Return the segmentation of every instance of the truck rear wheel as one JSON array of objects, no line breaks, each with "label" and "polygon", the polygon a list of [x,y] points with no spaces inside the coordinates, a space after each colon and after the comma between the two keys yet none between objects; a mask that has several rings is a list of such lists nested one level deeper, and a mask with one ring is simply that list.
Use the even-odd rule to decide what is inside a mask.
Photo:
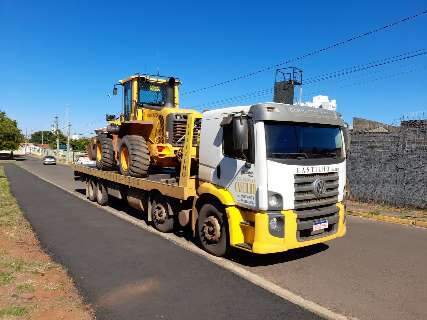
[{"label": "truck rear wheel", "polygon": [[115,170],[114,150],[113,146],[112,139],[105,136],[99,135],[96,140],[96,167],[101,170],[107,171],[108,170]]},{"label": "truck rear wheel", "polygon": [[87,189],[88,193],[87,196],[90,201],[95,201],[96,199],[96,187],[97,189],[96,182],[92,179],[91,179],[87,181],[88,186]]},{"label": "truck rear wheel", "polygon": [[172,232],[174,228],[174,217],[171,213],[171,208],[170,204],[166,198],[161,196],[157,196],[152,200],[151,207],[151,215],[152,221],[154,228],[163,233]]},{"label": "truck rear wheel", "polygon": [[102,206],[104,206],[108,204],[108,193],[106,188],[104,184],[100,181],[98,181],[96,191],[96,201]]},{"label": "truck rear wheel", "polygon": [[147,176],[150,162],[150,158],[148,149],[147,144],[145,140],[142,136],[134,135],[128,135],[123,138],[120,148],[119,155],[119,164],[120,172],[124,175],[128,175],[139,178]]},{"label": "truck rear wheel", "polygon": [[197,225],[197,234],[200,245],[206,251],[216,256],[223,256],[227,253],[228,247],[228,238],[226,217],[224,213],[215,206],[209,203],[205,203],[201,208],[198,216]]}]

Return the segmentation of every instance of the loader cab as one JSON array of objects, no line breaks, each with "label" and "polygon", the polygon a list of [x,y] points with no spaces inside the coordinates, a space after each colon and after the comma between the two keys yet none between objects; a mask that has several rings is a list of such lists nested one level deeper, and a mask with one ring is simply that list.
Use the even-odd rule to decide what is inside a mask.
[{"label": "loader cab", "polygon": [[[124,121],[134,120],[138,120],[138,109],[160,110],[163,108],[179,108],[179,89],[180,81],[173,77],[154,76],[144,75],[136,75],[124,80],[120,80],[118,84],[123,87],[123,112],[122,116]],[[112,93],[117,94],[116,88]]]}]

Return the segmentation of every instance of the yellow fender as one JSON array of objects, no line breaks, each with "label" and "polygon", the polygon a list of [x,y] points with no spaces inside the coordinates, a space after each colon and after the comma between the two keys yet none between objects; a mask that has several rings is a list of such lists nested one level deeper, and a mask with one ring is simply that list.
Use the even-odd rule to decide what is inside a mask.
[{"label": "yellow fender", "polygon": [[216,186],[208,182],[204,182],[199,185],[199,186],[197,190],[199,197],[204,194],[208,194],[213,196],[217,198],[224,206],[232,206],[236,204],[234,199],[230,192],[226,189],[221,187]]}]

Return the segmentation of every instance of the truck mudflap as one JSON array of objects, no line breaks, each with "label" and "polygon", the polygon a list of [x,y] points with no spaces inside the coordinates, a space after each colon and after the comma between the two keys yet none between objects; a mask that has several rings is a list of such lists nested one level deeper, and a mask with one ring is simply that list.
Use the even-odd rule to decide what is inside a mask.
[{"label": "truck mudflap", "polygon": [[234,206],[226,208],[229,228],[230,241],[230,245],[244,250],[259,254],[282,252],[292,249],[313,245],[314,244],[326,242],[345,235],[346,231],[345,216],[345,211],[343,203],[336,203],[336,214],[332,213],[326,218],[319,217],[309,220],[300,219],[296,211],[292,210],[288,210],[279,212],[255,212],[239,208]]}]

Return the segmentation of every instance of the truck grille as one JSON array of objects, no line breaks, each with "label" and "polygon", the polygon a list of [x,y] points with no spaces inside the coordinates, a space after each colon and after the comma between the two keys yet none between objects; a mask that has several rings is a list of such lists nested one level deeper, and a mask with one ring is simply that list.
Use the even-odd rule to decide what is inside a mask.
[{"label": "truck grille", "polygon": [[[181,146],[184,144],[186,128],[187,124],[187,114],[180,114],[175,116],[172,120],[172,135],[170,141],[173,146]],[[200,134],[201,123],[201,119],[196,119],[195,124],[193,135],[193,146],[197,145],[198,141],[198,138]]]},{"label": "truck grille", "polygon": [[[295,200],[294,199],[295,211],[297,215],[297,232],[298,240],[303,241],[310,240],[318,237],[322,237],[328,234],[332,234],[337,231],[337,226],[339,218],[339,210],[336,204],[338,201],[338,173],[334,172],[333,173],[305,174],[298,174],[294,176]],[[314,187],[314,182],[318,179],[323,180],[325,185],[324,192],[320,194],[315,194]],[[321,230],[313,231],[313,225],[321,221],[328,221],[328,227]]]}]

